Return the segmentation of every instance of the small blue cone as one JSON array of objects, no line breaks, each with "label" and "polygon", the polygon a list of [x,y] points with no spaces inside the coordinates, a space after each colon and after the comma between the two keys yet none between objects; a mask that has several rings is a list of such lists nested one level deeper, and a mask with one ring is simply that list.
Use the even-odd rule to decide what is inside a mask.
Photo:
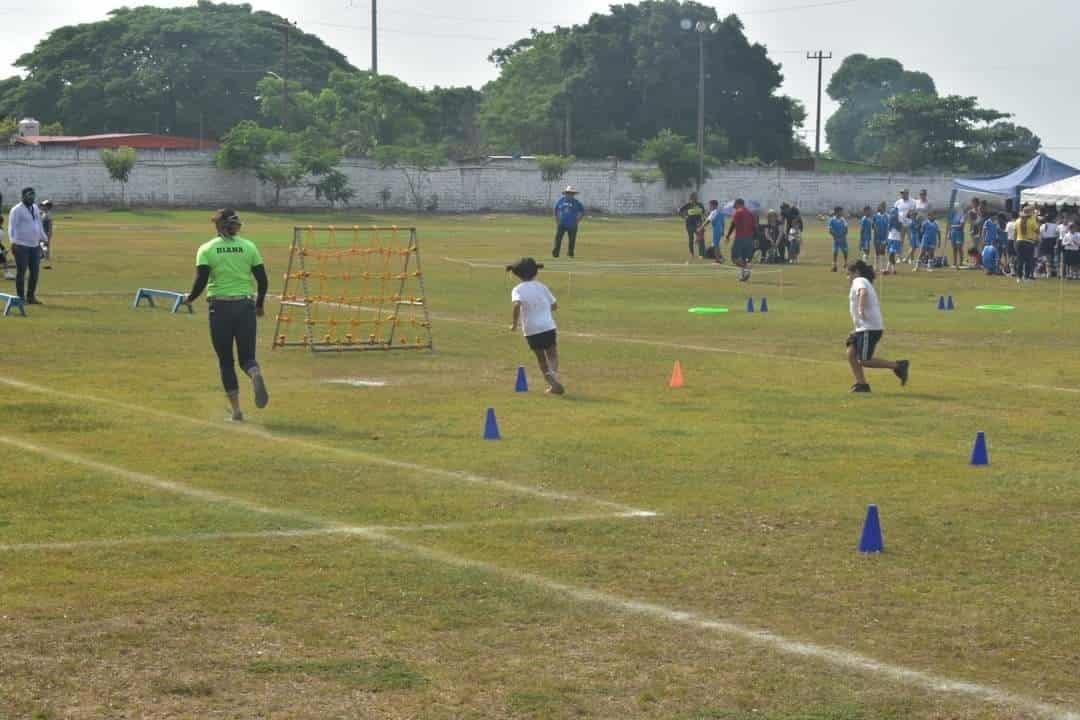
[{"label": "small blue cone", "polygon": [[753,297],[749,297],[747,303],[747,313],[751,313],[755,312]]},{"label": "small blue cone", "polygon": [[515,392],[528,392],[528,386],[524,366],[519,366],[516,379]]},{"label": "small blue cone", "polygon": [[948,311],[952,311],[955,309],[953,297],[950,294],[947,299],[946,308]]},{"label": "small blue cone", "polygon": [[760,305],[760,312],[765,313],[769,311],[768,305],[766,297],[762,297]]},{"label": "small blue cone", "polygon": [[884,552],[884,547],[881,526],[877,506],[874,504],[869,504],[863,530],[859,545],[859,552],[864,553],[879,553]]},{"label": "small blue cone", "polygon": [[979,430],[976,437],[972,452],[971,461],[971,465],[976,466],[983,466],[989,464],[988,451],[985,432]]},{"label": "small blue cone", "polygon": [[938,309],[941,310],[945,310],[946,308],[946,304],[944,295],[939,297]]},{"label": "small blue cone", "polygon": [[488,408],[486,414],[484,437],[485,440],[501,440],[501,436],[499,430],[494,409],[492,408]]}]

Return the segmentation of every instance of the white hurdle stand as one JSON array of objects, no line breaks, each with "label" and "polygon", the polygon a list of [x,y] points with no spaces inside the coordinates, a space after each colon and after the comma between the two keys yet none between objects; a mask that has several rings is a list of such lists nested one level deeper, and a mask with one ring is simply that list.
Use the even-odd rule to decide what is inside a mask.
[{"label": "white hurdle stand", "polygon": [[[171,309],[171,313],[176,313],[183,304],[184,294],[179,292],[146,288],[139,288],[134,298],[133,308],[138,308],[144,298],[151,307],[155,307],[154,298],[156,297],[168,299],[173,301]],[[188,303],[187,307],[189,314],[193,313],[192,307]]]},{"label": "white hurdle stand", "polygon": [[17,308],[22,316],[26,317],[25,304],[22,299],[15,295],[4,293],[0,293],[0,301],[4,302],[3,311],[3,316],[8,316],[13,308]]}]

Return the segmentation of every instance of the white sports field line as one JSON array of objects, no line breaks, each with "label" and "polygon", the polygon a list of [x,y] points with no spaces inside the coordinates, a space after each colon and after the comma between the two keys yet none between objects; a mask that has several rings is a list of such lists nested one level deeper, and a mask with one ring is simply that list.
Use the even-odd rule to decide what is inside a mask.
[{"label": "white sports field line", "polygon": [[878,660],[861,654],[791,639],[771,632],[662,605],[623,597],[472,559],[402,540],[387,534],[388,531],[349,525],[303,513],[257,505],[243,499],[190,487],[180,483],[106,464],[63,451],[49,449],[32,443],[0,437],[0,443],[20,449],[114,475],[125,480],[193,497],[212,504],[230,505],[262,514],[270,513],[321,524],[323,530],[353,535],[452,567],[481,570],[500,577],[537,588],[583,604],[601,606],[618,613],[638,615],[738,639],[788,655],[815,660],[850,671],[879,676],[894,682],[944,695],[957,695],[1000,706],[1013,708],[1054,720],[1080,720],[1080,711],[1051,704],[992,686],[944,677],[932,673]]},{"label": "white sports field line", "polygon": [[218,423],[142,406],[84,394],[62,391],[10,378],[0,377],[0,384],[26,391],[58,397],[77,402],[112,406],[131,412],[150,415],[169,420],[234,432],[324,453],[333,453],[350,459],[458,482],[495,487],[509,492],[557,501],[583,503],[607,508],[618,513],[634,513],[643,517],[655,515],[652,511],[587,496],[548,490],[466,472],[450,470],[390,459],[370,453],[279,435],[258,427],[237,423]]}]

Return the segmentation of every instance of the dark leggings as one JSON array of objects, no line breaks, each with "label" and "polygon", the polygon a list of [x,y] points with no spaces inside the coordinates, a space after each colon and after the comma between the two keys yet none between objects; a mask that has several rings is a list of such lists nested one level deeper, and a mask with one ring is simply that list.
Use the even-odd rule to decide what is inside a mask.
[{"label": "dark leggings", "polygon": [[240,368],[246,373],[258,365],[255,358],[256,328],[255,304],[252,300],[220,301],[211,299],[209,305],[209,317],[211,338],[214,349],[218,357],[222,383],[227,394],[238,391],[239,385],[234,363],[232,346],[235,341]]},{"label": "dark leggings", "polygon": [[688,237],[688,245],[689,253],[692,257],[694,253],[695,242],[698,248],[698,255],[701,257],[705,257],[705,245],[703,237],[697,239],[697,230],[700,225],[692,225],[686,224],[686,230]]},{"label": "dark leggings", "polygon": [[1034,277],[1035,255],[1035,247],[1034,243],[1019,240],[1016,244],[1017,255],[1016,266],[1016,273],[1017,277],[1030,279]]},{"label": "dark leggings", "polygon": [[[16,265],[16,290],[19,297],[26,300],[36,300],[36,290],[38,282],[41,253],[39,246],[29,247],[21,245],[13,244],[12,249]],[[29,281],[27,286],[25,284],[27,274],[29,274]]]}]

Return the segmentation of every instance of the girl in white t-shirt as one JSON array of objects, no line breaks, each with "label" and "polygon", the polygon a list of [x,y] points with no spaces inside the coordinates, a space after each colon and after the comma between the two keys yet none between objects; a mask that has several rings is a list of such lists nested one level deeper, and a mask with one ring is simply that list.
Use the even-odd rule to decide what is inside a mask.
[{"label": "girl in white t-shirt", "polygon": [[511,331],[516,331],[520,325],[529,347],[535,353],[540,369],[548,384],[547,393],[562,395],[565,391],[563,385],[557,380],[558,358],[556,339],[556,325],[552,314],[557,308],[556,298],[546,286],[535,279],[538,272],[544,266],[528,256],[505,268],[522,281],[514,287],[511,294],[512,304],[512,320]]},{"label": "girl in white t-shirt", "polygon": [[847,268],[852,282],[849,297],[849,307],[855,330],[847,339],[847,355],[855,380],[851,392],[868,393],[872,391],[866,380],[864,368],[878,368],[891,369],[901,381],[902,385],[906,385],[909,373],[909,360],[891,361],[874,357],[875,349],[883,334],[884,328],[880,305],[873,283],[876,271],[867,263],[860,259]]},{"label": "girl in white t-shirt", "polygon": [[1065,277],[1072,279],[1080,277],[1080,225],[1076,222],[1070,223],[1068,231],[1062,239],[1063,262]]}]

